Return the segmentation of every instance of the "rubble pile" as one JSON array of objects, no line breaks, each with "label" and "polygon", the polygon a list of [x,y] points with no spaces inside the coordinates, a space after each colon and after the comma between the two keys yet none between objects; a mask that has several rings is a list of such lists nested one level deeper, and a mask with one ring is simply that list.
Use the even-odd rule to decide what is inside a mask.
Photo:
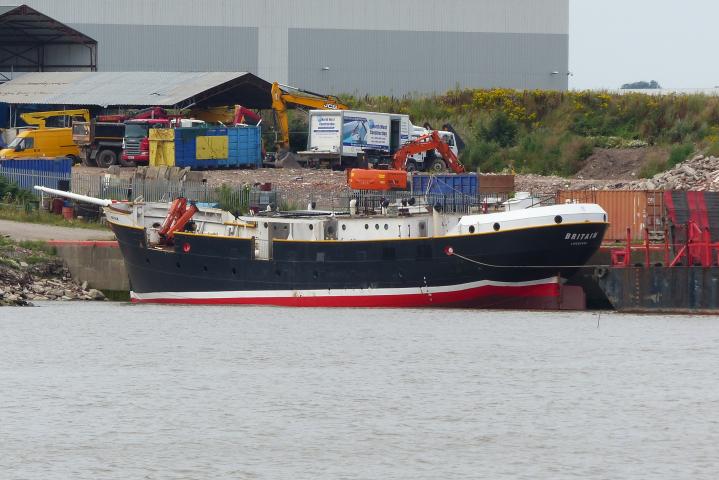
[{"label": "rubble pile", "polygon": [[51,256],[43,257],[33,252],[18,246],[10,246],[6,242],[0,255],[0,306],[23,306],[32,305],[31,301],[62,300],[105,300],[104,294],[96,289],[89,289],[86,282],[80,285],[73,281],[69,271],[60,259]]},{"label": "rubble pile", "polygon": [[710,156],[698,155],[691,159],[681,163],[669,170],[660,173],[649,179],[626,182],[613,183],[606,188],[608,189],[655,190],[682,190],[705,191],[719,191],[719,158]]}]

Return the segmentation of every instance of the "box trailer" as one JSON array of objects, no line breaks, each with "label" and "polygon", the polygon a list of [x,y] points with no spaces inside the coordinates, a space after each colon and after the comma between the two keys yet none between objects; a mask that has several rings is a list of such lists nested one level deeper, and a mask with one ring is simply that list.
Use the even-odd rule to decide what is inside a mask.
[{"label": "box trailer", "polygon": [[298,152],[301,161],[309,166],[328,164],[331,168],[366,167],[368,163],[379,164],[387,162],[398,148],[409,141],[413,128],[408,115],[344,110],[331,111],[323,110],[311,110],[309,114],[309,133],[307,151]]}]

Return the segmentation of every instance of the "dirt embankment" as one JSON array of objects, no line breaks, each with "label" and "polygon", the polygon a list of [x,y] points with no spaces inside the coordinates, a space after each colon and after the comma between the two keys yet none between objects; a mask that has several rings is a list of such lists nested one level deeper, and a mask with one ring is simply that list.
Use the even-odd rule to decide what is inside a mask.
[{"label": "dirt embankment", "polygon": [[584,167],[574,176],[578,179],[613,180],[633,180],[639,178],[640,171],[648,163],[654,161],[667,161],[670,152],[664,147],[644,147],[642,148],[608,149],[600,148],[595,149],[593,154],[585,160]]}]

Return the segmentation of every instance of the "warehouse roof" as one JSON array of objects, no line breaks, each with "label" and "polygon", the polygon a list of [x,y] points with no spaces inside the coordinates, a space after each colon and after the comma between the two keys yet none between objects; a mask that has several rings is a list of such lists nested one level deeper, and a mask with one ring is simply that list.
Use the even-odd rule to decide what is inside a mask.
[{"label": "warehouse roof", "polygon": [[0,102],[12,104],[33,104],[87,106],[125,106],[130,107],[163,106],[181,108],[193,106],[216,106],[238,104],[251,108],[271,108],[271,84],[250,73],[241,72],[34,72],[22,75],[0,86]]}]

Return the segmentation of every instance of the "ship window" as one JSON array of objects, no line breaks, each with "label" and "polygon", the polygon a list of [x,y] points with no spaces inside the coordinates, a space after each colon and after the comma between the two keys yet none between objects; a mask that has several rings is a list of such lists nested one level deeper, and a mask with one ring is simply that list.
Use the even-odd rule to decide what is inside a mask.
[{"label": "ship window", "polygon": [[556,216],[555,216],[554,220],[556,224],[560,224],[564,221],[563,220],[562,216],[558,215]]},{"label": "ship window", "polygon": [[311,224],[307,227],[309,227],[309,230],[313,230],[313,228],[314,228],[312,224]]},{"label": "ship window", "polygon": [[382,253],[382,259],[385,260],[391,260],[396,258],[395,248],[391,247],[387,247],[389,248],[383,248]]},{"label": "ship window", "polygon": [[493,227],[494,231],[499,231],[500,229],[500,224],[498,223],[494,223]]},{"label": "ship window", "polygon": [[379,230],[380,227],[379,224],[376,224],[375,227],[376,230]]},{"label": "ship window", "polygon": [[388,224],[384,224],[384,230],[388,230],[389,227]]},{"label": "ship window", "polygon": [[366,230],[369,229],[369,225],[367,224],[365,224],[365,228]]},{"label": "ship window", "polygon": [[316,261],[319,262],[324,262],[325,260],[325,252],[317,252],[316,255]]},{"label": "ship window", "polygon": [[469,233],[471,234],[475,233],[475,228],[474,226],[470,226],[469,229]]},{"label": "ship window", "polygon": [[266,222],[264,222],[264,228],[267,228],[268,227],[268,223]]},{"label": "ship window", "polygon": [[342,229],[343,231],[346,230],[347,227],[346,224],[342,224]]}]

